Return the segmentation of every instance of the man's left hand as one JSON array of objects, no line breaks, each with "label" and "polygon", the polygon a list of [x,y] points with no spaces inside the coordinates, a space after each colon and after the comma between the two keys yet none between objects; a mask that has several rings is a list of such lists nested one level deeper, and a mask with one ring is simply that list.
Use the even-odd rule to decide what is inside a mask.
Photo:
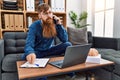
[{"label": "man's left hand", "polygon": [[100,53],[94,48],[91,48],[89,51],[88,56],[96,56]]}]

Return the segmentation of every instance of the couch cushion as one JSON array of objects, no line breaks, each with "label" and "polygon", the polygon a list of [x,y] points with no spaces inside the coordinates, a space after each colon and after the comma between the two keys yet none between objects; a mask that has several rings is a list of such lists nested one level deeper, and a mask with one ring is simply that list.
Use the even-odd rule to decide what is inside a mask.
[{"label": "couch cushion", "polygon": [[18,77],[17,71],[16,73],[2,73],[2,80],[19,80]]},{"label": "couch cushion", "polygon": [[9,39],[5,40],[5,52],[6,54],[15,53],[19,53],[24,52],[24,50],[25,40],[23,39],[16,40],[12,39]]},{"label": "couch cushion", "polygon": [[[19,80],[18,77],[18,73],[16,72],[12,73],[2,73],[2,80]],[[32,77],[34,78],[31,78],[27,79],[29,78],[25,79],[21,79],[24,80],[36,80],[37,77]],[[39,76],[38,78],[40,78]],[[53,80],[52,78],[51,80]],[[37,78],[37,80],[38,80],[38,79]]]},{"label": "couch cushion", "polygon": [[[87,33],[88,41],[88,43],[92,43],[91,44],[93,43],[93,39],[92,34],[89,30]],[[54,44],[60,44],[61,42],[57,36],[54,40]],[[92,46],[93,46],[94,45],[92,45]]]},{"label": "couch cushion", "polygon": [[88,37],[87,32],[87,28],[86,27],[82,28],[77,28],[67,27],[68,33],[68,37],[70,42],[74,45],[80,44],[84,44],[88,43],[88,38],[87,40]]},{"label": "couch cushion", "polygon": [[5,71],[17,71],[16,61],[21,60],[21,57],[23,53],[18,53],[20,54],[9,54],[4,57],[2,64],[2,70]]},{"label": "couch cushion", "polygon": [[4,36],[3,38],[6,39],[25,39],[27,35],[27,33],[25,32],[6,32],[5,31]]},{"label": "couch cushion", "polygon": [[27,33],[23,32],[5,32],[4,35],[5,51],[5,54],[16,53],[16,54],[19,53],[24,53],[25,40],[26,40]]},{"label": "couch cushion", "polygon": [[[120,51],[117,51],[112,49],[98,49],[99,53],[102,55],[102,58],[115,62],[115,65],[114,66],[110,66],[109,67],[107,66],[107,67],[104,67],[105,69],[112,71],[114,69],[114,73],[119,74],[120,75]],[[114,68],[115,68],[115,69]]]},{"label": "couch cushion", "polygon": [[[120,75],[119,75],[112,73],[112,79],[110,80],[120,80]],[[119,71],[119,70],[118,69],[118,71]]]},{"label": "couch cushion", "polygon": [[115,63],[120,63],[120,60],[118,60],[120,57],[120,53],[117,51],[113,49],[97,49],[100,54],[101,54],[102,58],[112,61],[117,62]]}]

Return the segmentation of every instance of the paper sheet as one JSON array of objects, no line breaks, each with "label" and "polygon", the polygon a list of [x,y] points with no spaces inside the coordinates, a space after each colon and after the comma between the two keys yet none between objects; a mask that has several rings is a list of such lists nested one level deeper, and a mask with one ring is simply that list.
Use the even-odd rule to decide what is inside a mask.
[{"label": "paper sheet", "polygon": [[37,67],[35,68],[40,67],[45,67],[47,63],[49,60],[49,58],[37,58],[33,64],[31,64],[28,62],[26,62],[19,67],[23,67],[26,68],[33,67]]}]

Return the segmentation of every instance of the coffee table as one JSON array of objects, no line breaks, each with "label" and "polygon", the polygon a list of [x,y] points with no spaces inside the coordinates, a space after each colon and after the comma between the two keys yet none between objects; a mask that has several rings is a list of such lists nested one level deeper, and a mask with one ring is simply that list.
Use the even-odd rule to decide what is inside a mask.
[{"label": "coffee table", "polygon": [[[101,59],[100,64],[94,63],[86,63],[88,62],[80,64],[73,66],[61,69],[53,66],[49,64],[47,64],[45,68],[20,68],[20,64],[21,66],[24,62],[25,64],[25,61],[17,61],[18,76],[19,80],[26,79],[24,78],[39,77],[48,76],[53,75],[65,73],[70,72],[77,71],[92,69],[99,67],[108,66],[109,65],[113,65],[114,63],[114,62],[103,59]],[[64,57],[53,57],[55,58],[50,58],[50,61],[62,60]]]}]

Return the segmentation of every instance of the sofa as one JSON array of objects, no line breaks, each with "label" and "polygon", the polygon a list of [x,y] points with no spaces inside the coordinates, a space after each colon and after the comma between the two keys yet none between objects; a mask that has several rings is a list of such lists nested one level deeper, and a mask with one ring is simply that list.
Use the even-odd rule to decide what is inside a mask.
[{"label": "sofa", "polygon": [[[3,35],[3,39],[0,39],[0,80],[18,80],[17,69],[16,65],[16,61],[21,60],[21,56],[24,52],[25,38],[26,40],[27,33],[25,32],[5,32]],[[120,48],[120,39],[116,38],[110,38],[100,37],[96,37],[92,36],[92,33],[91,32],[87,32],[88,34],[87,33],[88,39],[88,43],[91,43],[93,48],[99,49],[98,50],[99,52],[102,56],[102,58],[116,62],[115,63],[115,65],[105,67],[101,68],[97,68],[97,70],[95,69],[91,70],[91,72],[95,73],[96,79],[100,80],[103,80],[103,78],[102,76],[102,79],[100,79],[102,75],[103,76],[106,78],[104,79],[109,80],[120,80],[120,51],[119,52]],[[55,38],[54,44],[58,44],[59,42],[57,38]],[[107,76],[104,76],[105,74]]]}]

